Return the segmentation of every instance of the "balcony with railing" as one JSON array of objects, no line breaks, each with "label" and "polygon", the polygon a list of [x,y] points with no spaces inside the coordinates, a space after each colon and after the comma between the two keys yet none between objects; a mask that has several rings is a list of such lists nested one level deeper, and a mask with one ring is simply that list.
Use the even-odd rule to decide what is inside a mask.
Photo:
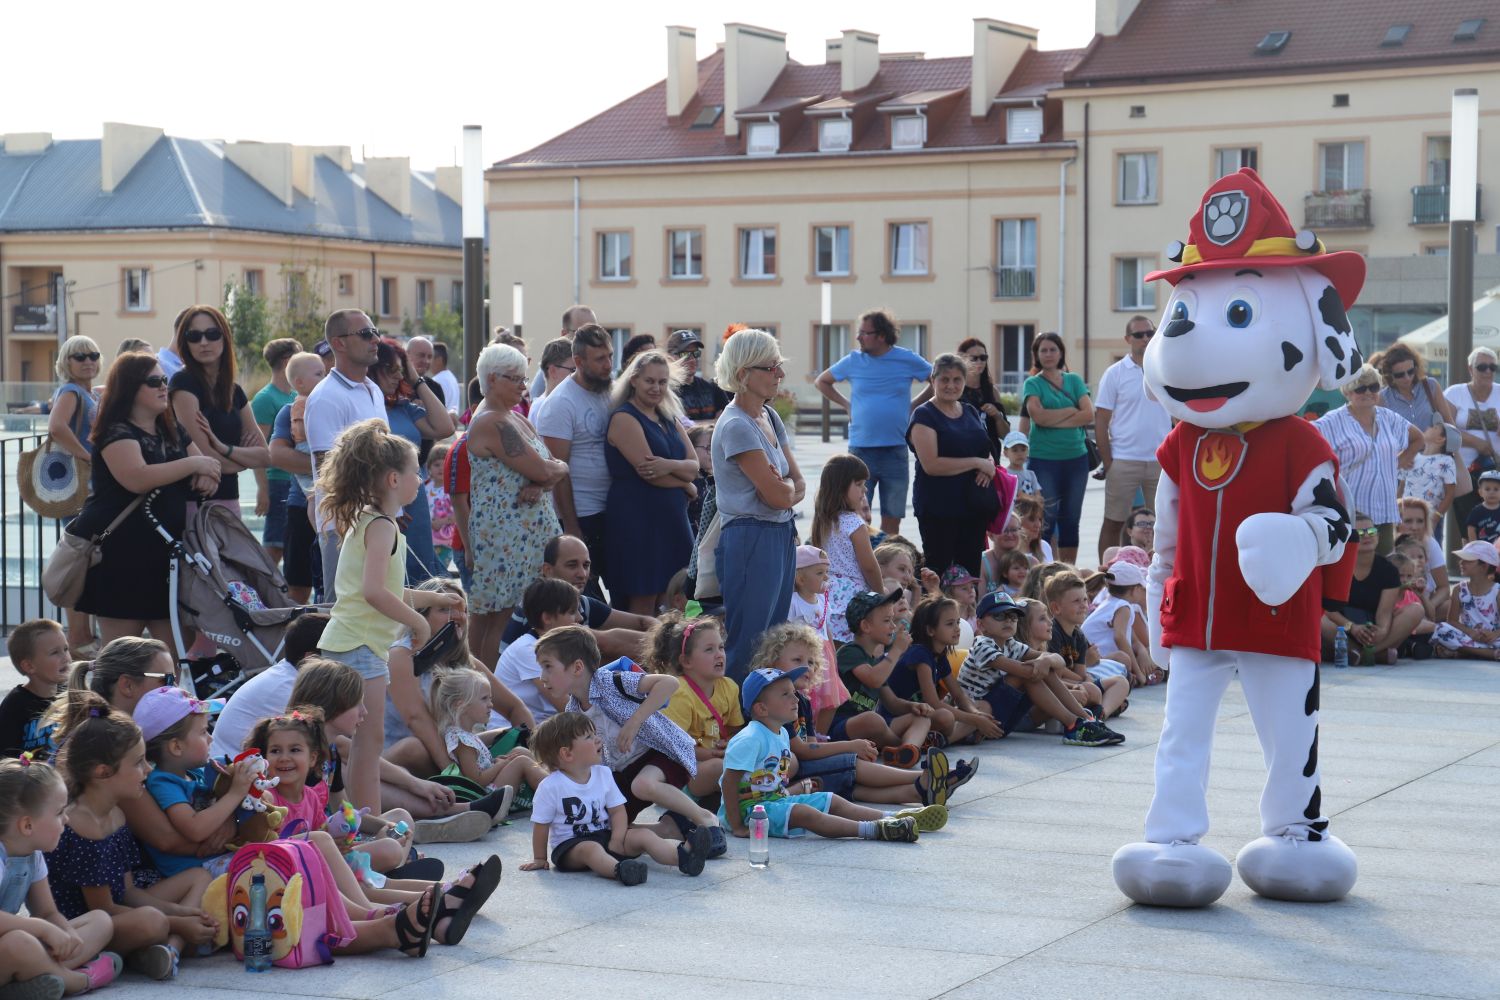
[{"label": "balcony with railing", "polygon": [[34,305],[16,305],[12,307],[12,316],[11,331],[17,333],[57,333],[57,306],[50,304],[36,304]]},{"label": "balcony with railing", "polygon": [[[1450,188],[1447,184],[1416,185],[1411,188],[1412,200],[1412,225],[1437,225],[1449,223]],[[1483,221],[1482,208],[1482,186],[1476,186],[1475,218],[1479,221]]]},{"label": "balcony with railing", "polygon": [[1312,230],[1345,228],[1349,229],[1368,228],[1372,227],[1371,210],[1371,193],[1369,189],[1351,189],[1346,190],[1315,191],[1306,195],[1304,202],[1304,226]]},{"label": "balcony with railing", "polygon": [[995,269],[995,298],[1031,298],[1036,296],[1036,266],[1002,266]]}]

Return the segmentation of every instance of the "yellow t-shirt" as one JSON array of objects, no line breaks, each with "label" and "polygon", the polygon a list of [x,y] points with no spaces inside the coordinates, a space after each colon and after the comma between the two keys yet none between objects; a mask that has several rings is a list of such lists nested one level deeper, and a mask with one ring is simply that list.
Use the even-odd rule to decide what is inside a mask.
[{"label": "yellow t-shirt", "polygon": [[726,740],[745,724],[740,703],[739,685],[728,677],[719,677],[707,693],[711,702],[723,720],[724,732],[708,707],[684,678],[679,677],[679,686],[663,710],[666,717],[685,730],[698,746],[712,749],[717,741]]},{"label": "yellow t-shirt", "polygon": [[[365,533],[370,523],[382,516],[365,510],[344,538],[340,549],[335,584],[337,597],[319,644],[320,649],[330,652],[348,652],[364,645],[383,660],[388,660],[389,648],[399,635],[401,625],[373,608],[363,597],[363,577],[367,553]],[[406,566],[406,544],[404,536],[397,531],[395,550],[390,556],[384,582],[385,588],[399,598],[403,598]]]}]

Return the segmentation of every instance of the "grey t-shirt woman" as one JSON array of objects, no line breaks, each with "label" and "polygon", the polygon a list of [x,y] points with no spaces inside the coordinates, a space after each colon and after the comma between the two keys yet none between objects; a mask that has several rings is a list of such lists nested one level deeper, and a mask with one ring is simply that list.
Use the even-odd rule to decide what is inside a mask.
[{"label": "grey t-shirt woman", "polygon": [[791,520],[793,511],[773,508],[760,498],[752,481],[735,459],[740,455],[760,450],[779,477],[786,477],[790,471],[787,456],[788,441],[784,426],[778,414],[767,405],[764,410],[778,441],[774,447],[768,440],[754,418],[738,405],[731,404],[718,419],[713,432],[711,450],[717,497],[717,507],[722,524],[743,516],[774,522]]}]

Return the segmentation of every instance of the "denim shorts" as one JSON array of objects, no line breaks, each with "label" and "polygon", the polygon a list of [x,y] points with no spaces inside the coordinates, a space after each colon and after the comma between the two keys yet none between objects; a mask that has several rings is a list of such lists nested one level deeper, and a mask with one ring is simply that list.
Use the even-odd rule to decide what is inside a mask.
[{"label": "denim shorts", "polygon": [[852,753],[842,753],[819,759],[800,760],[796,778],[820,778],[822,785],[822,791],[845,798],[852,798],[856,779],[857,755]]},{"label": "denim shorts", "polygon": [[389,680],[389,662],[379,656],[367,646],[360,646],[350,651],[333,652],[320,650],[320,656],[347,665],[355,669],[364,680]]},{"label": "denim shorts", "polygon": [[288,520],[287,498],[290,484],[290,480],[268,480],[268,488],[269,506],[264,520],[262,541],[265,546],[282,547],[285,543]]},{"label": "denim shorts", "polygon": [[877,485],[879,490],[879,513],[882,518],[889,517],[902,518],[906,513],[910,473],[910,453],[905,445],[874,447],[851,447],[850,452],[863,461],[868,469],[867,494],[873,501]]}]

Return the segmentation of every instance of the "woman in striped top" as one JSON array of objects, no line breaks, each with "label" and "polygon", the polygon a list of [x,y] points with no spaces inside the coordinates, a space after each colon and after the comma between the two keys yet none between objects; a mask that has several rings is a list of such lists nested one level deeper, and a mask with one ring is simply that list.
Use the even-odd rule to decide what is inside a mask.
[{"label": "woman in striped top", "polygon": [[1353,507],[1368,514],[1378,529],[1378,552],[1388,554],[1394,542],[1394,525],[1399,522],[1397,468],[1410,468],[1423,446],[1423,438],[1417,428],[1391,409],[1378,406],[1381,378],[1375,367],[1364,365],[1352,381],[1341,387],[1347,404],[1330,412],[1314,423],[1339,458],[1339,473],[1352,493]]}]

